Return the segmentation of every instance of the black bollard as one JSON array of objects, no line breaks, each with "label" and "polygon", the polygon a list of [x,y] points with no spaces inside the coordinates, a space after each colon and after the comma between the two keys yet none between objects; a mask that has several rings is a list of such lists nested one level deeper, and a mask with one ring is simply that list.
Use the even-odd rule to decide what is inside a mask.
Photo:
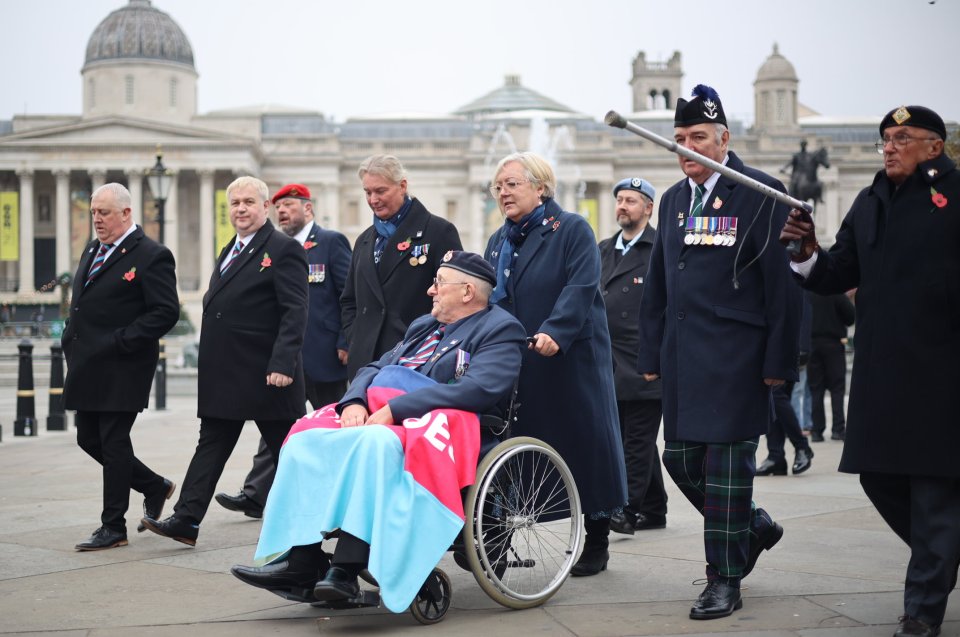
[{"label": "black bollard", "polygon": [[62,399],[64,380],[64,371],[63,367],[64,357],[60,343],[53,343],[51,347],[51,361],[49,395],[49,408],[47,420],[47,431],[67,431],[67,421]]},{"label": "black bollard", "polygon": [[165,350],[165,340],[160,338],[159,345],[159,357],[156,370],[155,381],[155,410],[166,410],[166,404],[167,364]]},{"label": "black bollard", "polygon": [[32,357],[33,344],[27,339],[23,339],[18,346],[19,352],[19,367],[17,397],[17,415],[14,425],[14,436],[37,436]]}]

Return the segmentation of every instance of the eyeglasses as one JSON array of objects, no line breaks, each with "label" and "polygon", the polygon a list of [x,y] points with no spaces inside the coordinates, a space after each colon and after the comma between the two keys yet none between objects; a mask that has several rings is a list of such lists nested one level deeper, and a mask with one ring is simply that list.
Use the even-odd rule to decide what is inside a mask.
[{"label": "eyeglasses", "polygon": [[896,149],[902,149],[908,145],[911,141],[932,141],[939,138],[930,137],[924,138],[913,137],[902,132],[891,137],[884,137],[875,144],[876,149],[879,154],[883,154],[885,146],[891,142]]},{"label": "eyeglasses", "polygon": [[451,284],[455,284],[466,285],[470,282],[464,282],[446,281],[440,280],[434,276],[433,281],[433,286],[438,288],[443,285]]},{"label": "eyeglasses", "polygon": [[493,184],[489,189],[490,193],[495,197],[498,197],[503,190],[514,192],[522,183],[529,183],[529,180],[523,179],[509,179],[506,181]]}]

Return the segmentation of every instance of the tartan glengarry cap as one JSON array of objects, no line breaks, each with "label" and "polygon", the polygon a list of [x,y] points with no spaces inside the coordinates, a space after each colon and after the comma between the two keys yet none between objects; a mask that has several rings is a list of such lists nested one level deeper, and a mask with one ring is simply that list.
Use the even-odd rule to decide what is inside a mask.
[{"label": "tartan glengarry cap", "polygon": [[655,188],[647,181],[637,176],[632,178],[625,178],[616,184],[613,190],[613,194],[615,198],[620,191],[625,189],[637,191],[648,197],[652,202],[655,198]]},{"label": "tartan glengarry cap", "polygon": [[481,256],[475,253],[463,251],[448,251],[442,259],[440,267],[448,267],[487,281],[492,285],[496,285],[497,279],[496,272],[492,265]]},{"label": "tartan glengarry cap", "polygon": [[934,111],[926,107],[915,105],[897,107],[887,113],[881,122],[879,127],[881,138],[885,129],[892,126],[909,126],[926,129],[936,133],[941,139],[946,140],[946,129],[943,119]]},{"label": "tartan glengarry cap", "polygon": [[284,186],[274,195],[271,201],[274,204],[281,199],[288,198],[295,198],[307,201],[311,201],[311,195],[310,191],[305,185],[293,183]]},{"label": "tartan glengarry cap", "polygon": [[692,94],[693,98],[689,101],[682,98],[678,99],[674,123],[674,127],[685,127],[703,123],[717,123],[726,126],[727,122],[719,96],[714,89],[700,83],[693,90]]}]

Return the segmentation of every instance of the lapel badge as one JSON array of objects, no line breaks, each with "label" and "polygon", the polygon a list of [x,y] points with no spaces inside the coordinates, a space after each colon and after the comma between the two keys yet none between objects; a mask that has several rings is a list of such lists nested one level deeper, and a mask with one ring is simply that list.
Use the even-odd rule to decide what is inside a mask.
[{"label": "lapel badge", "polygon": [[712,204],[713,209],[719,210],[723,204],[722,200],[718,197],[714,200],[713,206]]},{"label": "lapel badge", "polygon": [[420,230],[416,233],[416,238],[420,239],[423,235],[423,232],[424,231]]},{"label": "lapel badge", "polygon": [[643,278],[641,277],[635,277],[633,278],[633,282],[635,285],[639,285],[643,283]]},{"label": "lapel badge", "polygon": [[903,123],[910,119],[911,115],[905,106],[900,106],[892,115],[892,117],[897,124],[898,125],[903,125]]},{"label": "lapel badge", "polygon": [[121,254],[124,254],[128,251],[124,248],[121,248]]},{"label": "lapel badge", "polygon": [[938,174],[938,170],[935,168],[932,168],[928,169],[927,174],[930,178],[934,178]]},{"label": "lapel badge", "polygon": [[555,232],[558,228],[560,224],[560,221],[558,220],[553,223],[552,230],[553,231]]},{"label": "lapel badge", "polygon": [[457,345],[460,341],[460,339],[454,339],[450,341],[450,345],[453,346]]}]

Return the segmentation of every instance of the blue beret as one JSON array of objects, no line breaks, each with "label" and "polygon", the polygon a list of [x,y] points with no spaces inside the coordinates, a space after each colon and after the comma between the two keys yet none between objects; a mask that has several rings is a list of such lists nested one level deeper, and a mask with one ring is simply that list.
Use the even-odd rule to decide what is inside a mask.
[{"label": "blue beret", "polygon": [[655,198],[655,188],[647,181],[637,177],[633,178],[626,178],[617,183],[613,190],[613,195],[616,197],[619,191],[625,189],[633,190],[646,195],[652,202]]},{"label": "blue beret", "polygon": [[492,285],[496,285],[497,281],[497,277],[496,272],[491,264],[478,254],[464,251],[448,251],[443,257],[441,261],[440,267],[447,267],[452,268],[472,276],[482,279],[488,282]]}]

